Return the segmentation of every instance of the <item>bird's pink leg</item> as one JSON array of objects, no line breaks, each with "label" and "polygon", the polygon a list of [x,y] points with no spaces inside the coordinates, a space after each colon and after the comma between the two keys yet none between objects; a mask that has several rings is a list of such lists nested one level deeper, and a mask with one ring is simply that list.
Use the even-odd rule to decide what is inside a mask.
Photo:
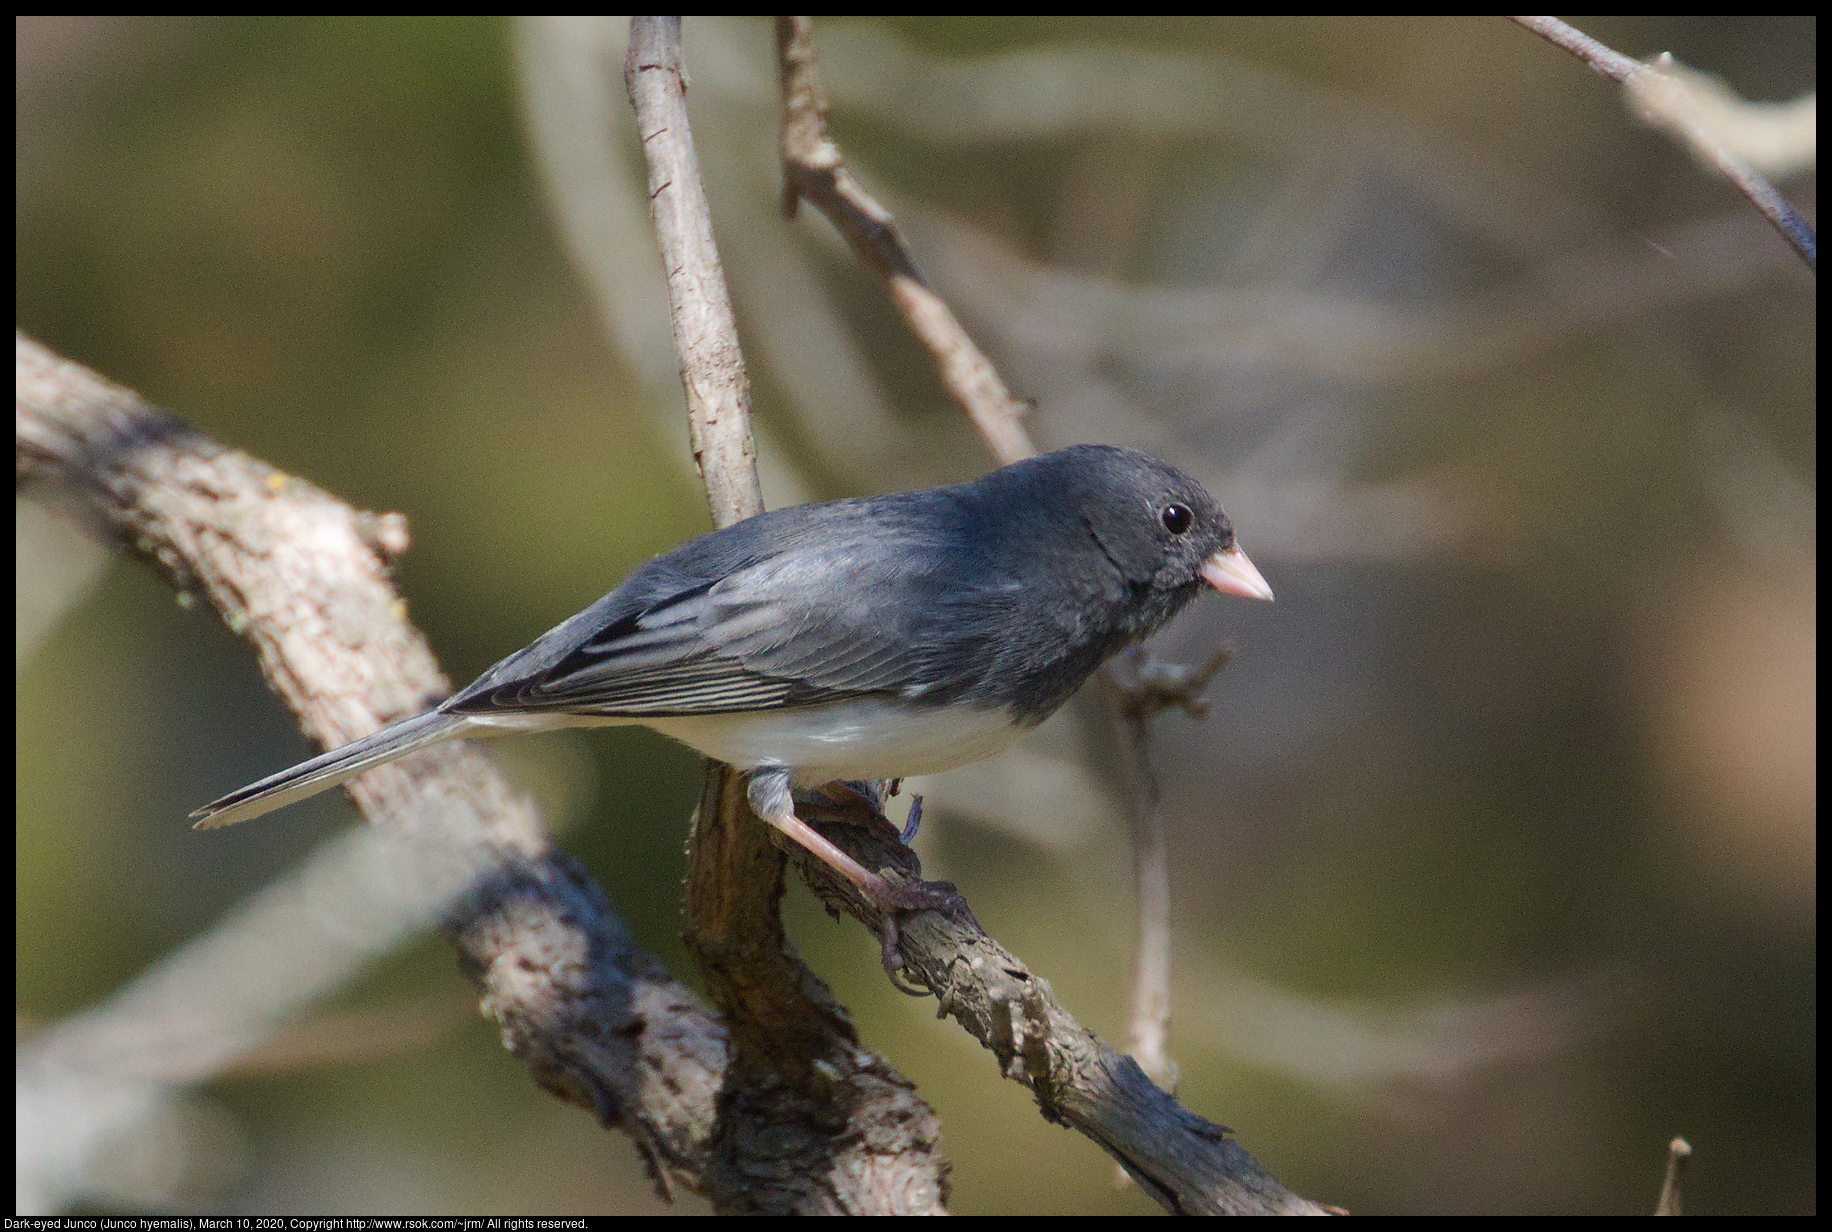
[{"label": "bird's pink leg", "polygon": [[903,964],[898,942],[897,912],[940,908],[959,901],[959,895],[945,883],[893,884],[863,866],[795,815],[788,770],[777,767],[763,767],[749,773],[748,800],[757,815],[808,850],[856,887],[866,899],[882,911],[881,950],[885,969],[898,989],[916,995],[927,995],[908,986],[901,978]]}]

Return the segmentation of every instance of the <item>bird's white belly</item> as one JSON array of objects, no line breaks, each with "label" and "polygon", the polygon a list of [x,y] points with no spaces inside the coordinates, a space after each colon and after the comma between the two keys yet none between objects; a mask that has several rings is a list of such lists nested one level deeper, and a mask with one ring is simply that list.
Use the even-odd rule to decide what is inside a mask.
[{"label": "bird's white belly", "polygon": [[842,779],[887,779],[934,773],[978,761],[1004,749],[1024,733],[1002,708],[929,710],[877,699],[855,699],[841,702],[733,715],[654,717],[639,721],[714,758],[745,770],[771,764],[791,767],[797,786],[814,786]]}]

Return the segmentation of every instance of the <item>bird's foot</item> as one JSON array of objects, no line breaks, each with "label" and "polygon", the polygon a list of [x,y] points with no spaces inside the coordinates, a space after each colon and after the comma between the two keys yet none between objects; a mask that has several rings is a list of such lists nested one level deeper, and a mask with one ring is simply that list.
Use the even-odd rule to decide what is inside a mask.
[{"label": "bird's foot", "polygon": [[903,913],[927,910],[945,910],[967,904],[952,883],[941,881],[923,881],[893,884],[875,876],[876,885],[860,887],[883,913],[880,926],[881,963],[892,985],[905,994],[918,997],[929,995],[932,989],[911,984],[903,977],[908,965],[902,953],[899,917]]},{"label": "bird's foot", "polygon": [[[965,907],[965,901],[951,883],[930,881],[892,883],[845,853],[795,814],[788,769],[782,767],[763,767],[751,772],[748,790],[751,807],[760,817],[813,854],[851,884],[880,914],[881,961],[894,986],[909,995],[928,995],[902,978],[906,965],[900,947],[899,914],[908,912]],[[830,783],[823,792],[844,791],[863,796],[852,786]],[[878,801],[865,797],[875,806]]]}]

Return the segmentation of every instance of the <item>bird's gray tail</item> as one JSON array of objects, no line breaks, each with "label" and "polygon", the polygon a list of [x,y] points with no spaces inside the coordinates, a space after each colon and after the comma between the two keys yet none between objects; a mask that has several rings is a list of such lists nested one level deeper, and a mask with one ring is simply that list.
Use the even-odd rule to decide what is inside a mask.
[{"label": "bird's gray tail", "polygon": [[329,789],[358,774],[454,736],[471,724],[466,717],[434,711],[383,727],[371,735],[325,753],[242,788],[192,812],[195,828],[218,828],[254,818]]}]

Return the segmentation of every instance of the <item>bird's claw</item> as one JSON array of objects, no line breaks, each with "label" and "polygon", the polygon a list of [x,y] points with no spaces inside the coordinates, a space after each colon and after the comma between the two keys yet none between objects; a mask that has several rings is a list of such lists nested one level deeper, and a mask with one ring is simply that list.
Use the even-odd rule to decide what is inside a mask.
[{"label": "bird's claw", "polygon": [[905,912],[946,909],[966,902],[951,882],[919,881],[905,884],[885,884],[873,894],[875,903],[883,913],[880,928],[881,961],[891,985],[907,995],[920,997],[930,995],[932,989],[911,984],[903,976],[908,967],[901,950],[898,917]]},{"label": "bird's claw", "polygon": [[900,841],[907,847],[916,837],[922,819],[923,805],[923,797],[919,794],[912,794],[911,805],[906,822],[900,834]]}]

